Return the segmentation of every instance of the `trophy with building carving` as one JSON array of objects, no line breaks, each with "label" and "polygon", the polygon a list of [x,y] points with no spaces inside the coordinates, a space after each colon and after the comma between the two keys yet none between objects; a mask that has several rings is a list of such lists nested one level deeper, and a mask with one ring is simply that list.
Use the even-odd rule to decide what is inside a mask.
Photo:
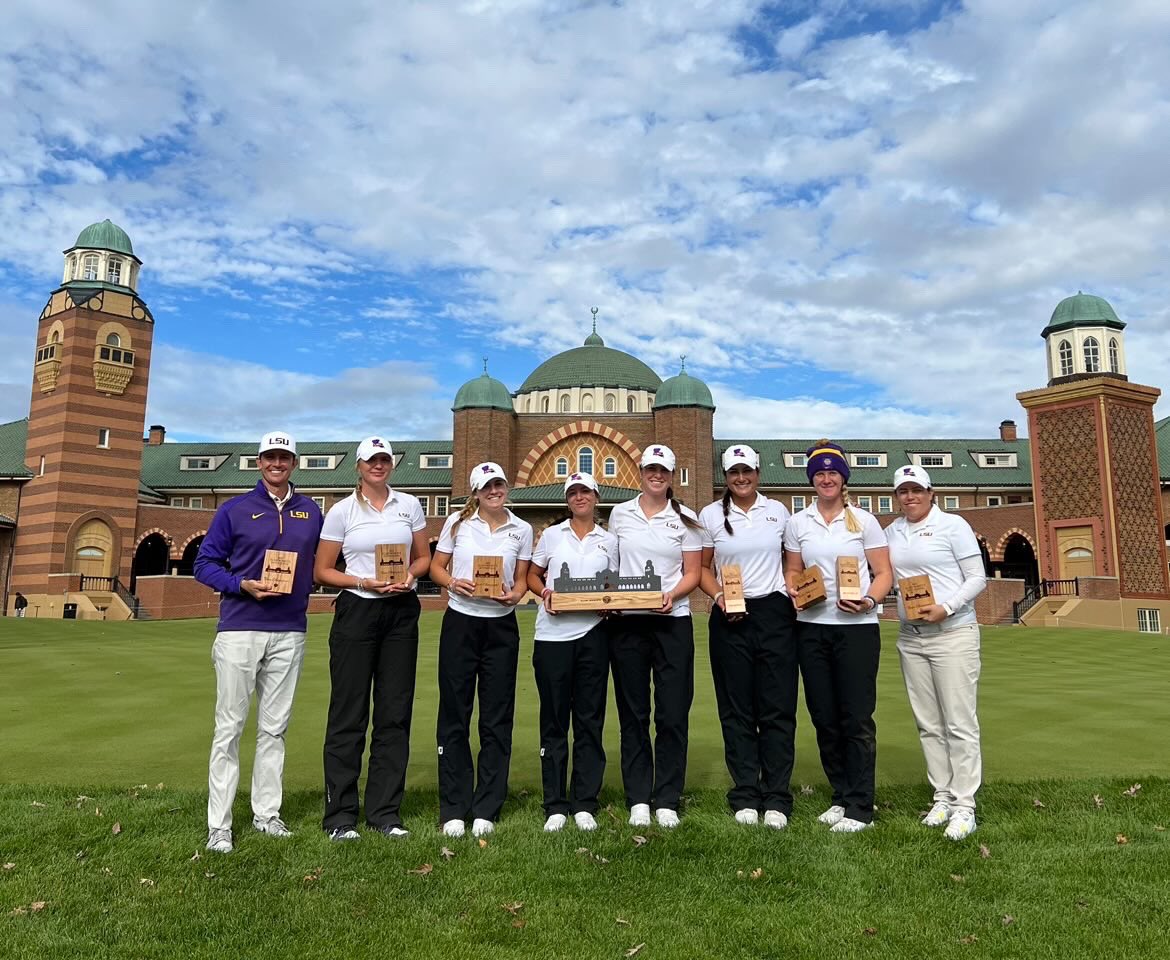
[{"label": "trophy with building carving", "polygon": [[554,612],[621,610],[658,610],[665,603],[661,587],[661,577],[655,574],[652,561],[647,561],[643,576],[621,577],[616,570],[605,569],[589,577],[571,577],[567,562],[562,564],[560,575],[554,579],[551,606]]},{"label": "trophy with building carving", "polygon": [[736,564],[727,564],[720,567],[721,584],[724,596],[724,611],[729,614],[738,613],[746,613],[746,603],[743,590],[741,567]]},{"label": "trophy with building carving", "polygon": [[406,546],[400,543],[393,543],[383,544],[376,544],[375,552],[376,568],[376,578],[388,585],[394,585],[405,583],[407,579]]},{"label": "trophy with building carving", "polygon": [[266,591],[286,595],[291,593],[297,564],[297,553],[290,551],[268,549],[265,553],[263,570],[260,579],[261,583]]},{"label": "trophy with building carving", "polygon": [[935,604],[935,600],[932,586],[929,576],[922,575],[898,579],[898,587],[902,600],[907,619],[912,620],[925,620],[924,608]]},{"label": "trophy with building carving", "polygon": [[813,564],[802,571],[796,578],[794,583],[795,593],[792,599],[795,606],[798,610],[803,610],[826,600],[827,595],[822,574],[818,566]]},{"label": "trophy with building carving", "polygon": [[503,591],[503,560],[502,556],[485,555],[473,557],[473,565],[474,597],[489,599],[499,597]]}]

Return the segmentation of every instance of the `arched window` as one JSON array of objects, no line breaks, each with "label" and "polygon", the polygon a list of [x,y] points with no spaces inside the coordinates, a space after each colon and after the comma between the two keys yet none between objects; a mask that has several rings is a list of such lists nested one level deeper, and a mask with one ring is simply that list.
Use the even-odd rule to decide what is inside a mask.
[{"label": "arched window", "polygon": [[555,469],[555,473],[558,478],[568,477],[568,460],[564,456],[556,459]]},{"label": "arched window", "polygon": [[566,394],[561,397],[560,404],[560,412],[570,412],[570,397]]},{"label": "arched window", "polygon": [[121,284],[121,279],[122,263],[120,260],[111,258],[108,262],[107,267],[107,281],[114,284]]},{"label": "arched window", "polygon": [[76,277],[77,265],[77,259],[75,255],[68,258],[68,279],[73,281]]},{"label": "arched window", "polygon": [[1119,362],[1119,353],[1118,342],[1116,338],[1110,338],[1109,343],[1108,351],[1110,372],[1115,373],[1120,373]]},{"label": "arched window", "polygon": [[530,397],[525,400],[525,412],[532,412],[532,398]]},{"label": "arched window", "polygon": [[582,399],[582,403],[581,408],[582,412],[593,412],[594,404],[594,400],[592,394],[586,394]]},{"label": "arched window", "polygon": [[1073,353],[1071,343],[1067,340],[1061,340],[1058,345],[1060,369],[1060,376],[1070,376],[1073,372]]},{"label": "arched window", "polygon": [[610,392],[605,395],[604,408],[606,412],[616,412],[616,396]]},{"label": "arched window", "polygon": [[1100,371],[1100,350],[1098,341],[1094,337],[1089,337],[1085,339],[1083,347],[1085,367],[1085,372],[1090,373],[1095,373]]},{"label": "arched window", "polygon": [[605,478],[611,478],[616,477],[617,471],[617,466],[616,459],[612,457],[608,457],[604,461],[603,473]]},{"label": "arched window", "polygon": [[121,346],[121,341],[120,336],[116,333],[111,333],[107,336],[105,341],[107,345],[116,346],[114,347]]},{"label": "arched window", "polygon": [[542,399],[542,412],[546,413],[549,412],[550,406],[550,401],[547,396]]},{"label": "arched window", "polygon": [[99,279],[98,270],[98,259],[97,255],[90,254],[83,257],[83,280],[95,281]]},{"label": "arched window", "polygon": [[633,396],[628,396],[627,401],[627,412],[631,413],[635,412],[635,400]]},{"label": "arched window", "polygon": [[591,446],[582,446],[578,451],[578,472],[593,474],[594,452]]},{"label": "arched window", "polygon": [[56,343],[60,342],[61,338],[61,334],[59,330],[54,329],[50,335],[49,341],[52,343]]}]

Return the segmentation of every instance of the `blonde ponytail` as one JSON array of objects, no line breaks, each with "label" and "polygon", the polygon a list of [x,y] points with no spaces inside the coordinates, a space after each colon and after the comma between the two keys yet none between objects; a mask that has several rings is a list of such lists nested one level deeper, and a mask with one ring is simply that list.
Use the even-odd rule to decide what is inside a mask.
[{"label": "blonde ponytail", "polygon": [[852,504],[847,490],[843,485],[842,494],[844,502],[845,525],[848,532],[853,533],[862,533],[863,527],[851,508]]},{"label": "blonde ponytail", "polygon": [[461,509],[455,521],[452,525],[450,532],[450,536],[454,539],[458,529],[462,522],[472,516],[478,508],[478,501],[473,492],[468,497],[467,501]]}]

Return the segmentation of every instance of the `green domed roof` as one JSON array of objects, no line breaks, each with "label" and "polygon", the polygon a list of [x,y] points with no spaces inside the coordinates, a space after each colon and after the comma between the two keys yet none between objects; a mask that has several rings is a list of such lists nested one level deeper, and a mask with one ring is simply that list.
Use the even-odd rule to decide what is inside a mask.
[{"label": "green domed roof", "polygon": [[1079,292],[1075,295],[1065,298],[1056,307],[1047,326],[1041,334],[1043,338],[1052,333],[1076,327],[1092,326],[1096,327],[1104,326],[1120,330],[1126,326],[1117,316],[1111,305],[1103,298]]},{"label": "green domed roof", "polygon": [[500,381],[491,377],[485,370],[483,374],[465,383],[456,394],[453,410],[476,408],[498,409],[513,412],[513,405],[511,395],[506,386]]},{"label": "green domed roof", "polygon": [[81,231],[74,246],[110,250],[133,256],[134,252],[130,238],[123,229],[113,223],[108,218],[100,222],[89,225]]},{"label": "green domed roof", "polygon": [[605,346],[602,337],[594,330],[586,339],[583,346],[565,351],[550,358],[538,366],[521,385],[518,394],[539,390],[575,387],[622,387],[635,390],[657,391],[662,382],[650,367],[630,354]]},{"label": "green domed roof", "polygon": [[699,407],[714,410],[715,408],[711,392],[704,382],[690,375],[683,369],[679,374],[662,382],[654,400],[654,410],[669,407]]}]

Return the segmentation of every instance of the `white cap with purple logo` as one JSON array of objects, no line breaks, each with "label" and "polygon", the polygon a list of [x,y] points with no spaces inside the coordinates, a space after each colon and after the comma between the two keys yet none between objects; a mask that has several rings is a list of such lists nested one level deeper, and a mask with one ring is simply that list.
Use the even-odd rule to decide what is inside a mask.
[{"label": "white cap with purple logo", "polygon": [[675,468],[676,462],[675,454],[669,447],[659,444],[653,444],[646,447],[643,451],[639,466],[643,468],[650,465],[659,465],[672,472]]},{"label": "white cap with purple logo", "polygon": [[469,480],[473,491],[481,489],[494,479],[507,480],[504,470],[498,463],[488,461],[477,465],[471,472]]},{"label": "white cap with purple logo", "polygon": [[743,444],[736,444],[727,448],[722,455],[722,466],[725,473],[736,465],[745,465],[752,469],[759,469],[760,455],[750,446]]},{"label": "white cap with purple logo", "polygon": [[573,486],[583,486],[594,492],[599,492],[598,484],[595,479],[590,473],[571,473],[565,480],[564,490],[567,495]]},{"label": "white cap with purple logo", "polygon": [[359,444],[356,454],[356,460],[369,462],[376,454],[385,454],[393,460],[393,453],[391,445],[388,441],[380,437],[374,436],[365,439]]},{"label": "white cap with purple logo", "polygon": [[893,485],[895,491],[901,486],[908,483],[915,483],[926,489],[931,489],[932,485],[930,477],[927,471],[921,467],[914,465],[907,465],[896,469]]}]

